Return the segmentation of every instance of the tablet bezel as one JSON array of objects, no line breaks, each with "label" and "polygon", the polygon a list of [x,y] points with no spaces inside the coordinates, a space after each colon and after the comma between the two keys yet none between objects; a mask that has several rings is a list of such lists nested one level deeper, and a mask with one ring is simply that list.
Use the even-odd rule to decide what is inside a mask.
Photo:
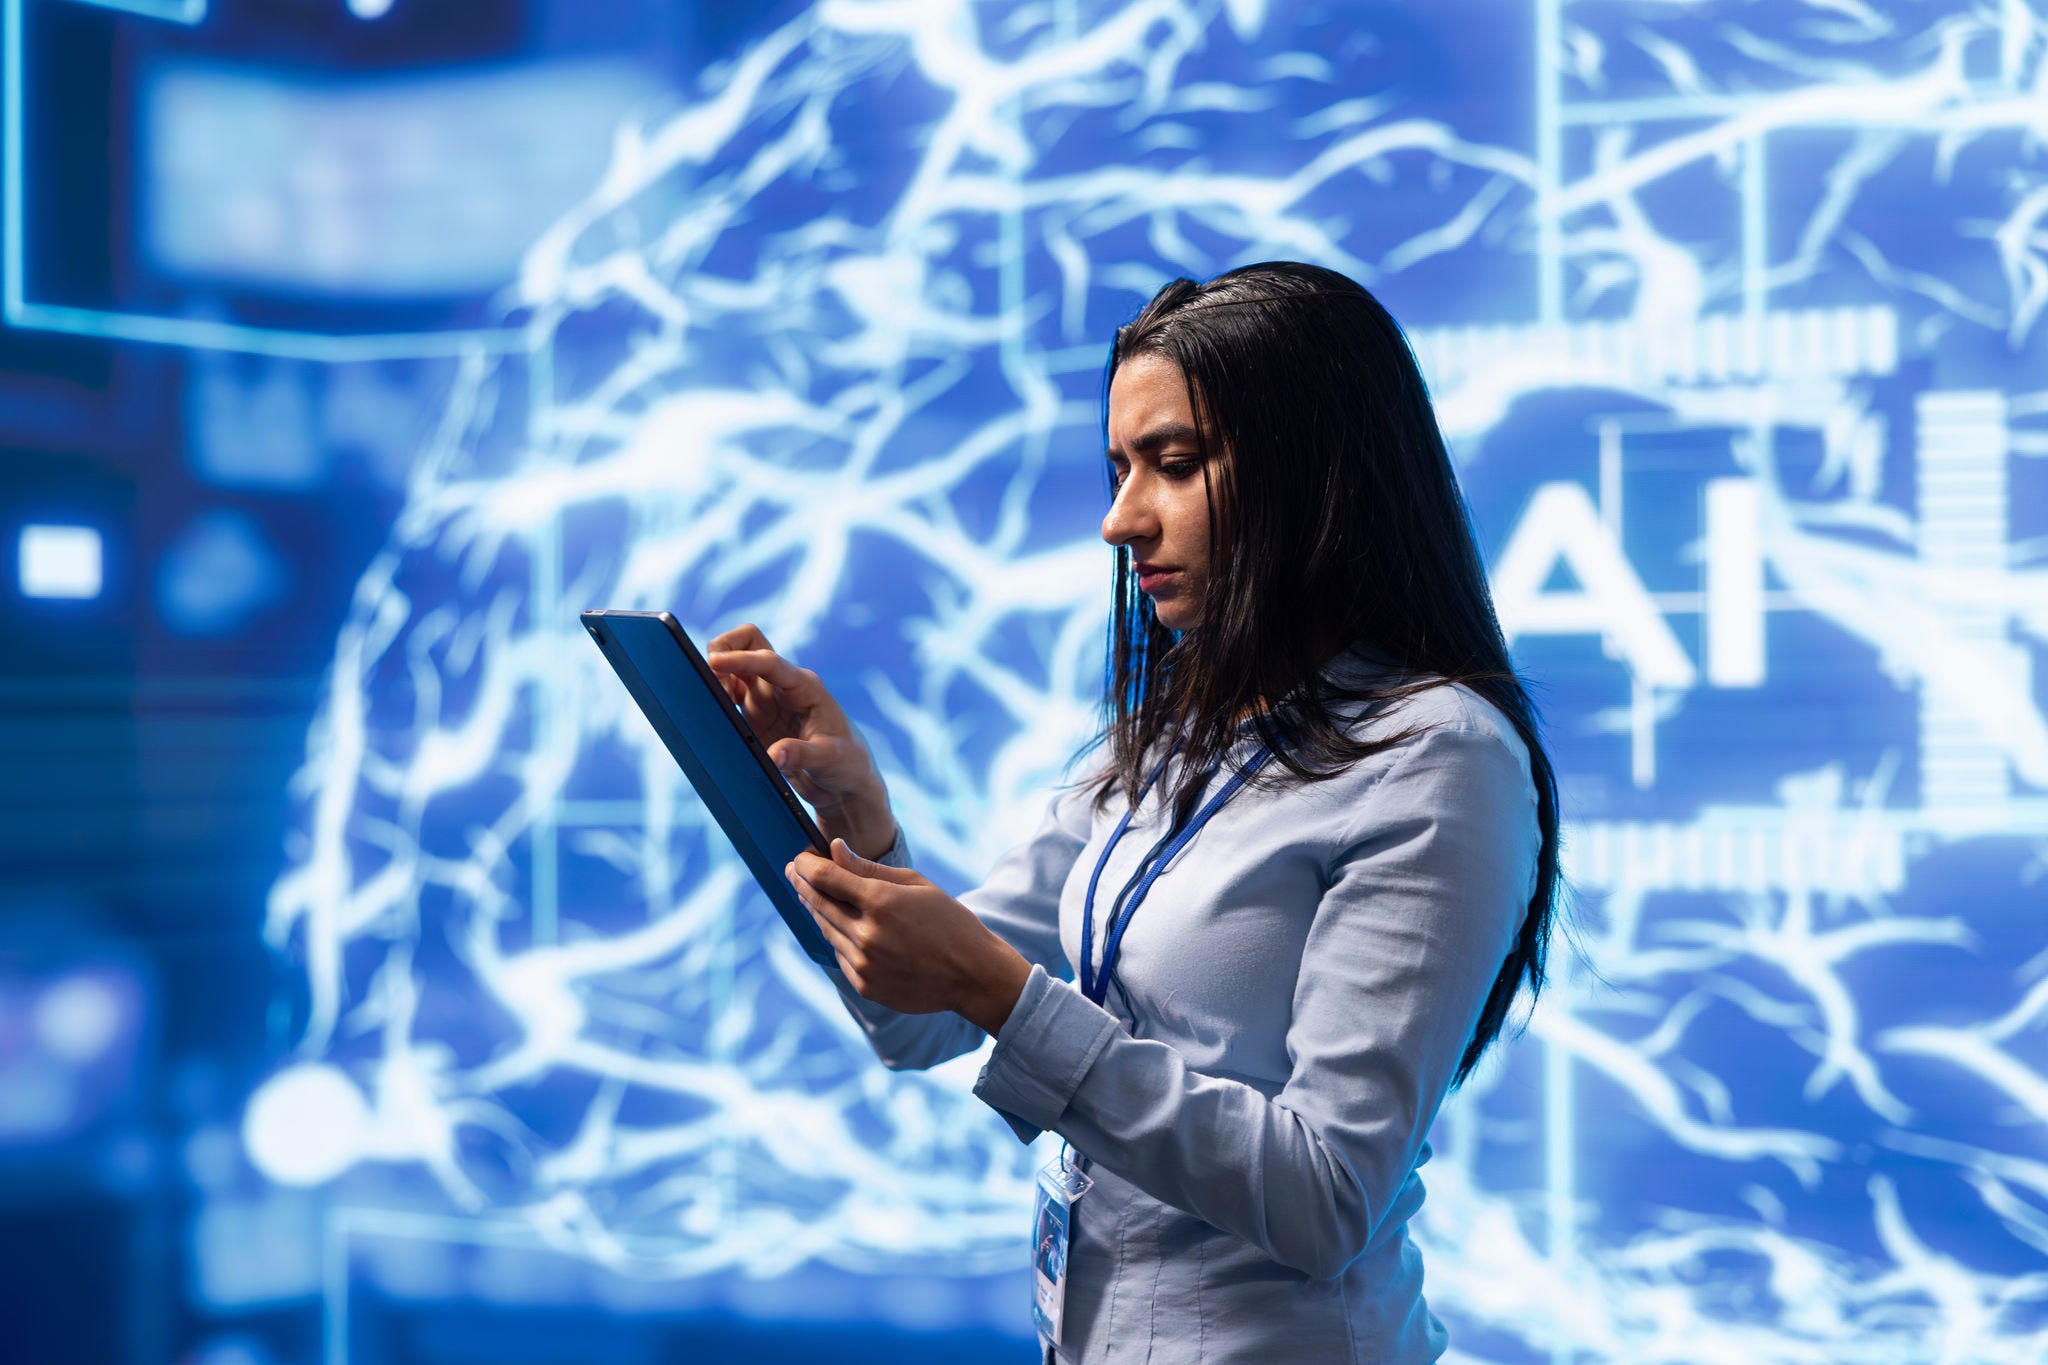
[{"label": "tablet bezel", "polygon": [[[720,708],[755,760],[757,768],[795,818],[813,853],[830,858],[829,844],[806,807],[767,752],[744,715],[676,618],[670,612],[617,609],[590,609],[579,614],[583,624],[692,787],[697,788],[696,778],[642,699],[642,692],[661,712],[666,725],[690,750],[690,763],[708,772],[709,768],[688,741],[688,734],[662,698],[657,694],[609,623],[621,619],[658,620],[692,667],[692,672],[721,704]],[[767,883],[742,850],[734,846],[808,956],[822,966],[835,967],[838,959],[810,915],[782,877]],[[710,812],[730,842],[733,836],[714,807]],[[766,853],[749,830],[748,837],[758,854]]]}]

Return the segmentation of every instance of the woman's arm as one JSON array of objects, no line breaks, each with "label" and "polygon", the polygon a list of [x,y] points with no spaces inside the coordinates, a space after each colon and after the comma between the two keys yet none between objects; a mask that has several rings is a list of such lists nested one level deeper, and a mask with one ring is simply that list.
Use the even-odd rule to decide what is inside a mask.
[{"label": "woman's arm", "polygon": [[1057,1131],[1089,1158],[1155,1197],[1251,1242],[1276,1261],[1317,1278],[1336,1276],[1367,1247],[1409,1172],[1525,911],[1538,837],[1532,788],[1516,757],[1499,738],[1482,730],[1437,728],[1405,743],[1360,804],[1307,938],[1286,1043],[1292,1067],[1288,1082],[1273,1099],[1248,1085],[1195,1072],[1170,1044],[1129,1037],[1118,1020],[1070,986],[1034,969],[975,1088],[1027,1141],[1043,1128]]},{"label": "woman's arm", "polygon": [[[778,655],[759,628],[747,622],[711,640],[705,660],[799,795],[813,806],[821,833],[846,843],[858,864],[909,871],[909,854],[867,744],[817,673]],[[1015,996],[1019,957],[1057,973],[1064,969],[1057,928],[1060,888],[1089,830],[1085,807],[1070,799],[1082,793],[1060,792],[1034,836],[1002,858],[984,885],[958,902],[925,894],[918,904],[925,910],[958,914],[963,903],[1010,949],[982,940],[972,963],[979,981],[956,1002],[993,1030]],[[929,1014],[901,1014],[863,998],[841,970],[827,972],[884,1063],[898,1069],[929,1067],[979,1046],[984,1030],[947,1009]],[[889,879],[915,896],[937,891],[920,877]],[[958,949],[962,935],[939,936]]]},{"label": "woman's arm", "polygon": [[[1033,835],[1001,856],[983,883],[957,898],[991,931],[1036,968],[1039,975],[1067,976],[1067,966],[1059,939],[1058,920],[1061,890],[1089,832],[1086,790],[1072,786],[1055,794]],[[925,1069],[975,1049],[986,1035],[983,1029],[950,1009],[928,1014],[903,1013],[862,997],[842,970],[835,966],[827,973],[884,1065],[896,1070]],[[879,861],[886,867],[908,869],[911,860],[900,830],[896,842]]]}]

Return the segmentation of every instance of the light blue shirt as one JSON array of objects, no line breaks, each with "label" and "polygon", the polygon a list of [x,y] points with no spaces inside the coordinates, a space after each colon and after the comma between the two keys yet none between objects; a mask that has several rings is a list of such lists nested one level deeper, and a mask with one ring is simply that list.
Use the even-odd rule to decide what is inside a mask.
[{"label": "light blue shirt", "polygon": [[[1080,787],[1061,789],[1038,829],[960,899],[1034,966],[974,1088],[1025,1141],[1052,1129],[1088,1159],[1095,1186],[1075,1205],[1061,1360],[1182,1365],[1293,1361],[1418,1365],[1442,1354],[1447,1334],[1423,1302],[1421,1257],[1405,1230],[1422,1200],[1427,1133],[1534,890],[1540,827],[1526,749],[1505,717],[1470,689],[1440,685],[1389,713],[1351,722],[1351,734],[1424,732],[1322,783],[1240,791],[1161,874],[1127,931],[1105,1007],[1092,1004],[1073,983],[1087,882],[1125,806],[1117,794],[1097,813]],[[902,1015],[861,999],[835,970],[840,993],[888,1067],[925,1069],[980,1045],[983,1032],[955,1014]],[[1113,899],[1164,829],[1173,768],[1139,806],[1104,870],[1096,899],[1097,954]],[[1329,666],[1348,677],[1375,668],[1363,655],[1346,654]],[[902,839],[882,861],[909,866]]]}]

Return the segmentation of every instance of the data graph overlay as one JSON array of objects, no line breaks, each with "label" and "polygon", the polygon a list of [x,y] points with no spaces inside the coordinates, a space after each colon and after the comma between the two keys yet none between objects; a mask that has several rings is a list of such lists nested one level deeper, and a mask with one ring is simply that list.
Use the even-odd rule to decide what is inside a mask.
[{"label": "data graph overlay", "polygon": [[[1031,1154],[967,1093],[972,1058],[925,1077],[881,1070],[577,625],[587,606],[671,609],[700,640],[746,620],[832,684],[873,744],[921,868],[957,891],[1030,830],[1095,713],[1108,595],[1098,403],[1107,338],[1164,279],[1276,256],[1317,260],[1361,277],[1408,323],[1467,487],[1505,628],[1537,688],[1563,781],[1576,932],[1527,1031],[1445,1109],[1420,1220],[1432,1303],[1465,1360],[2036,1361],[2048,1341],[2048,867],[2048,341],[2048,21],[2024,4],[1503,4],[1483,35],[1444,8],[1137,4],[820,4],[713,69],[673,119],[623,130],[599,189],[532,246],[519,275],[530,350],[469,359],[384,550],[358,585],[296,794],[302,817],[269,907],[268,936],[303,976],[302,1047],[267,1088],[324,1097],[323,1161],[273,1175],[310,1182],[395,1164],[419,1209],[519,1221],[551,1244],[632,1274],[776,1273],[808,1264],[940,1274],[1021,1266]],[[250,1119],[251,1151],[285,1151],[302,1105]]]}]

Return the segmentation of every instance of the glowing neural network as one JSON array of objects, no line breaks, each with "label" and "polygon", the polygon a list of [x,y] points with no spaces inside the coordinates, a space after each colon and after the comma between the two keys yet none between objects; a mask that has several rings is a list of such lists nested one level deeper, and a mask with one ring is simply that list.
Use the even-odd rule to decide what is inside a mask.
[{"label": "glowing neural network", "polygon": [[[989,6],[824,2],[713,71],[680,112],[621,134],[602,185],[528,254],[517,293],[528,353],[470,361],[384,550],[359,582],[297,792],[304,812],[267,932],[306,972],[304,1044],[251,1110],[250,1145],[278,1178],[320,1180],[364,1160],[415,1168],[458,1209],[518,1219],[556,1245],[638,1274],[799,1266],[981,1269],[1017,1264],[1031,1157],[966,1092],[964,1062],[930,1077],[884,1074],[766,908],[574,620],[584,605],[668,607],[702,635],[748,619],[836,684],[875,746],[922,867],[959,887],[1028,829],[1094,714],[1107,577],[1095,428],[1104,337],[1166,277],[1272,256],[1316,259],[1381,286],[1461,275],[1500,282],[1501,304],[1476,326],[1408,316],[1470,487],[1518,479],[1527,497],[1493,565],[1504,622],[1519,641],[1597,639],[1626,699],[1553,715],[1626,738],[1625,803],[1567,830],[1590,977],[1561,980],[1511,1065],[1476,1077],[1442,1119],[1421,1223],[1435,1311],[1533,1351],[1615,1360],[2034,1361],[2048,1344],[2048,1275],[2020,1268],[2048,1247],[2048,986],[2038,911],[2048,860],[2048,725],[2029,663],[2048,636],[2048,575],[2016,539],[2028,462],[2048,452],[2039,321],[2048,301],[2048,28],[2028,6],[1535,4],[1535,122],[1480,133],[1387,74],[1372,34],[1250,1]],[[1913,697],[1911,724],[1865,754],[1780,772],[1758,754],[1744,799],[1688,798],[1687,775],[1658,768],[1659,737],[1709,692],[1771,694],[1780,629],[1853,641],[1877,665],[1855,683]],[[1651,589],[1624,549],[1632,461],[1669,459],[1678,436],[1698,470],[1697,590]],[[1589,478],[1510,453],[1532,399],[1576,402],[1598,459]],[[1943,905],[1915,869],[1967,855],[1995,889],[1978,907]],[[1899,194],[1954,196],[1957,212],[1885,235]],[[1906,999],[1888,973],[1916,953],[1951,965]],[[1981,372],[1930,362],[1964,339]],[[1984,1121],[1928,1109],[1943,1094]]]}]

